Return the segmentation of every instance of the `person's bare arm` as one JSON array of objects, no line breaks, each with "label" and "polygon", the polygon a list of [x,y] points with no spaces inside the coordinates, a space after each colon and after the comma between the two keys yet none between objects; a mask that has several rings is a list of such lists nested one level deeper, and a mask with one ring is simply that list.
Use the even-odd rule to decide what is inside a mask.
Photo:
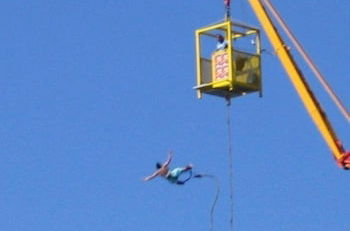
[{"label": "person's bare arm", "polygon": [[148,181],[151,180],[159,175],[159,170],[155,172],[151,175],[149,176],[148,176],[143,179],[144,181]]},{"label": "person's bare arm", "polygon": [[142,180],[147,181],[151,180],[159,175],[161,171],[168,168],[168,166],[172,160],[172,151],[170,151],[168,155],[168,158],[164,164],[162,165],[161,169],[158,170],[151,175],[146,177]]},{"label": "person's bare arm", "polygon": [[171,161],[172,161],[172,157],[173,155],[172,151],[169,151],[168,158],[166,161],[163,165],[163,167],[168,167]]}]

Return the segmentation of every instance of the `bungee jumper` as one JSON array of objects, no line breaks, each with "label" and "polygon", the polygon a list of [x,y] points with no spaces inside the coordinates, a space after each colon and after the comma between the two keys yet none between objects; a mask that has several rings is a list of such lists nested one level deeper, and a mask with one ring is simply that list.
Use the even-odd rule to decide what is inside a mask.
[{"label": "bungee jumper", "polygon": [[[173,184],[183,185],[184,184],[193,177],[192,171],[193,165],[189,164],[183,167],[178,167],[171,170],[170,171],[169,166],[172,160],[173,154],[171,150],[168,155],[168,158],[163,164],[158,162],[156,165],[157,170],[152,174],[148,176],[143,179],[144,181],[148,181],[153,179],[158,176],[165,178],[169,182]],[[185,180],[181,180],[179,179],[182,174],[187,172],[190,174],[189,175]],[[195,177],[202,177],[199,174],[194,176]]]},{"label": "bungee jumper", "polygon": [[[158,162],[157,161],[156,166],[157,170],[152,174],[148,176],[143,178],[144,181],[148,181],[153,179],[158,176],[160,176],[164,178],[169,182],[173,184],[182,185],[183,185],[188,181],[193,178],[208,178],[213,180],[215,184],[216,188],[216,192],[215,197],[212,204],[210,212],[210,226],[209,230],[211,231],[213,230],[214,222],[214,210],[217,202],[219,198],[220,190],[220,184],[218,179],[216,176],[208,174],[195,174],[192,172],[193,166],[192,164],[189,164],[183,167],[178,167],[171,170],[170,171],[169,166],[172,160],[173,155],[172,151],[170,151],[167,159],[163,164]],[[185,173],[189,174],[187,178],[183,180],[180,180],[180,176]]]}]

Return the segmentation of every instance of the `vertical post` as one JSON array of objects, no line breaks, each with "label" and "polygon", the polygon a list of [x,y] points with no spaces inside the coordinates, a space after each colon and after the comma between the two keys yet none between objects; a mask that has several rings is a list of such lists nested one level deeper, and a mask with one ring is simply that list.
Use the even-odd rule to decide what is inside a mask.
[{"label": "vertical post", "polygon": [[230,84],[231,82],[230,89],[229,88],[230,92],[233,88],[233,81],[234,65],[233,58],[232,35],[232,22],[230,21],[228,21],[227,26],[227,41],[228,45],[227,50],[228,58],[229,78]]},{"label": "vertical post", "polygon": [[[196,60],[197,82],[197,86],[199,86],[200,85],[202,81],[201,79],[202,75],[201,66],[201,45],[200,36],[200,32],[196,31],[196,39]],[[202,98],[202,94],[200,90],[201,89],[197,89],[197,98]]]},{"label": "vertical post", "polygon": [[255,41],[256,45],[256,53],[258,54],[259,58],[259,64],[260,62],[259,66],[260,78],[259,82],[260,88],[259,93],[259,97],[260,97],[264,96],[262,94],[262,80],[261,75],[262,77],[261,62],[261,38],[260,31],[257,30],[256,33]]}]

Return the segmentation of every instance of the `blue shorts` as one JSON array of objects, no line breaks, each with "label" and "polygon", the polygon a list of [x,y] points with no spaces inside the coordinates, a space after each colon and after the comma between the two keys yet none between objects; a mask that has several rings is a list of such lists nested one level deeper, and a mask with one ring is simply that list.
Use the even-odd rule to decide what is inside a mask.
[{"label": "blue shorts", "polygon": [[176,168],[172,170],[167,174],[166,179],[172,183],[177,183],[179,177],[185,170],[185,168]]}]

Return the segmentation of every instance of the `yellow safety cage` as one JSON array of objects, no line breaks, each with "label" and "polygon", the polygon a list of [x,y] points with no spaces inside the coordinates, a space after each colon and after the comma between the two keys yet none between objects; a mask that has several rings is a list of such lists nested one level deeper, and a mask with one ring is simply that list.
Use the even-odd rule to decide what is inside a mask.
[{"label": "yellow safety cage", "polygon": [[[238,23],[234,23],[230,19],[223,22],[198,29],[195,33],[196,45],[196,56],[197,84],[194,88],[197,92],[198,98],[202,98],[202,93],[228,98],[244,95],[248,93],[258,92],[261,97],[262,95],[261,66],[261,48],[260,33],[258,29],[253,27]],[[226,41],[227,45],[226,49],[215,49],[214,42],[218,35],[222,35]]]}]

